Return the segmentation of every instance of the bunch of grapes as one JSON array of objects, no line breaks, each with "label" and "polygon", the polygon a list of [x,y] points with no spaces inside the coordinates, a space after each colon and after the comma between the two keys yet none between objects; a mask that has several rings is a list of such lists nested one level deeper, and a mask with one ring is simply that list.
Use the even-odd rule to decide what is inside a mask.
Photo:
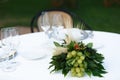
[{"label": "bunch of grapes", "polygon": [[74,50],[72,51],[67,54],[67,59],[66,57],[67,63],[67,64],[72,66],[71,71],[72,76],[80,77],[84,76],[85,72],[85,69],[87,65],[84,60],[85,60],[85,55],[80,51],[76,51]]}]

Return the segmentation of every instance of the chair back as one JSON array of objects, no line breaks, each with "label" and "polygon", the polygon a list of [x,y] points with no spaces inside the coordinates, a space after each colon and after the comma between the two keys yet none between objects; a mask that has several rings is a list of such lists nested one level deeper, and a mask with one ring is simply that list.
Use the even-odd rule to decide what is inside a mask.
[{"label": "chair back", "polygon": [[36,26],[37,30],[38,31],[42,31],[41,27],[40,29],[41,24],[40,23],[42,12],[47,12],[50,20],[49,19],[51,27],[52,25],[52,21],[53,15],[58,14],[60,14],[63,20],[63,24],[64,28],[72,28],[73,26],[73,22],[72,17],[69,11],[62,9],[47,9],[49,10],[44,10],[40,11],[37,15],[34,16],[31,22],[31,26],[30,24],[31,28],[31,32],[34,32],[34,26],[35,28],[34,24],[36,23],[37,28]]},{"label": "chair back", "polygon": [[48,9],[40,11],[39,13],[35,15],[31,21],[31,25],[30,23],[31,28],[31,32],[34,32],[34,26],[35,28],[34,24],[36,23],[37,28],[36,26],[37,31],[43,31],[38,27],[40,27],[40,23],[38,22],[40,22],[40,18],[42,14],[42,12],[47,12],[49,15],[50,21],[50,25],[52,25],[52,18],[54,14],[58,14],[62,15],[63,20],[64,24],[63,23],[64,28],[74,28],[78,26],[75,24],[79,24],[79,26],[80,30],[82,25],[82,29],[86,30],[90,30],[92,33],[92,28],[79,16],[73,12],[70,11],[66,9],[60,9],[56,8],[58,9],[54,8],[56,9]]},{"label": "chair back", "polygon": [[[56,16],[56,14],[59,15],[57,14],[61,15],[63,22],[62,20],[64,28],[72,28],[73,27],[73,23],[72,18],[68,13],[61,11],[47,11],[48,16],[49,18],[49,22],[52,28],[52,20],[55,14]],[[37,26],[39,27],[39,31],[42,31],[41,27],[39,26],[41,26],[40,21],[41,23],[40,19],[41,21],[41,16],[39,16],[37,20]],[[57,23],[59,23],[58,21]]]}]

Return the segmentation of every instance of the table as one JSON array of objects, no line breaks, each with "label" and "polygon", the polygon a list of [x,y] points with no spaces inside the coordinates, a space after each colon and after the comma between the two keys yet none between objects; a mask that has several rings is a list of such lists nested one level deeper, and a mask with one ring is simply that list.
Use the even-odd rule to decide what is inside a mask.
[{"label": "table", "polygon": [[[71,77],[69,74],[65,77],[60,73],[62,72],[52,73],[50,75],[50,70],[48,69],[51,56],[52,56],[52,51],[54,46],[51,46],[47,47],[44,45],[42,44],[46,43],[45,38],[46,40],[45,34],[42,32],[33,33],[29,34],[21,35],[20,37],[21,41],[22,41],[20,46],[18,50],[18,56],[16,57],[16,61],[18,61],[20,63],[16,70],[17,71],[11,72],[2,72],[4,71],[0,70],[0,80],[120,80],[120,67],[119,69],[120,63],[120,52],[119,54],[120,46],[120,34],[105,32],[97,31],[93,31],[94,37],[92,38],[88,38],[85,40],[82,41],[85,42],[92,42],[96,44],[102,44],[102,47],[98,48],[96,47],[99,52],[103,53],[104,57],[105,57],[104,64],[103,64],[106,69],[108,73],[103,76],[105,77],[101,78],[92,76],[91,78],[87,76],[80,78],[75,77]],[[28,54],[27,51],[32,53],[30,53],[31,54],[37,54],[33,52],[32,52],[32,48],[33,49],[36,48],[35,50],[39,49],[38,52],[42,53],[42,52],[47,54],[47,56],[41,59],[32,60],[30,56],[28,57],[22,55],[24,54]],[[37,48],[38,46],[39,48]],[[44,48],[46,49],[43,49]]]}]

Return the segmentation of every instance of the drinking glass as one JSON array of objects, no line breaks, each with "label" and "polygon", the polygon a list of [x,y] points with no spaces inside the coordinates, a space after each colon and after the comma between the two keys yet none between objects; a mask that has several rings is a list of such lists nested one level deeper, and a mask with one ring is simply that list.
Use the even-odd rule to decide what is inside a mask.
[{"label": "drinking glass", "polygon": [[49,38],[50,36],[49,34],[50,26],[49,16],[47,12],[42,12],[42,14],[40,18],[40,27],[38,28],[41,28],[45,33]]},{"label": "drinking glass", "polygon": [[2,66],[3,71],[12,71],[16,69],[16,65],[18,64],[15,60],[14,58],[16,54],[17,50],[18,47],[20,43],[19,38],[19,34],[16,27],[9,27],[7,28],[2,28],[1,31],[1,44],[4,56],[3,67]]},{"label": "drinking glass", "polygon": [[62,15],[60,14],[54,14],[52,18],[52,28],[53,32],[52,37],[56,39],[57,40],[63,40],[65,38],[65,34],[63,32],[64,27]]},{"label": "drinking glass", "polygon": [[86,43],[91,42],[93,43],[93,48],[98,49],[100,49],[104,47],[104,45],[100,42],[94,39],[95,38],[95,34],[94,36],[93,31],[89,30],[84,30],[84,25],[83,24],[79,24],[78,23],[77,28],[80,28],[80,34],[81,32],[80,40],[78,41],[84,40],[84,42],[88,42]]},{"label": "drinking glass", "polygon": [[79,23],[78,22],[76,26],[78,26],[75,28],[79,29],[79,35],[80,33],[79,37],[79,41],[83,40],[87,38],[88,38],[88,33],[84,30],[84,26],[81,22],[81,24]]}]

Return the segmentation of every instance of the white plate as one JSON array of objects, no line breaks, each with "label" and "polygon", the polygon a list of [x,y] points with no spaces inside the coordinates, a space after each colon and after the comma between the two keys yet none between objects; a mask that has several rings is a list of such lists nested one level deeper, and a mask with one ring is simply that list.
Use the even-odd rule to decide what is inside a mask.
[{"label": "white plate", "polygon": [[[40,33],[35,33],[33,34],[24,35],[22,36],[23,38],[21,40],[20,46],[19,47],[21,48],[18,48],[18,55],[20,55],[25,58],[28,59],[38,59],[43,58],[52,51],[49,51],[50,48],[51,50],[51,46],[47,43],[49,43],[49,40],[47,36],[43,33],[39,34]],[[36,34],[35,36],[33,35]],[[34,36],[34,40],[33,38]]]}]

